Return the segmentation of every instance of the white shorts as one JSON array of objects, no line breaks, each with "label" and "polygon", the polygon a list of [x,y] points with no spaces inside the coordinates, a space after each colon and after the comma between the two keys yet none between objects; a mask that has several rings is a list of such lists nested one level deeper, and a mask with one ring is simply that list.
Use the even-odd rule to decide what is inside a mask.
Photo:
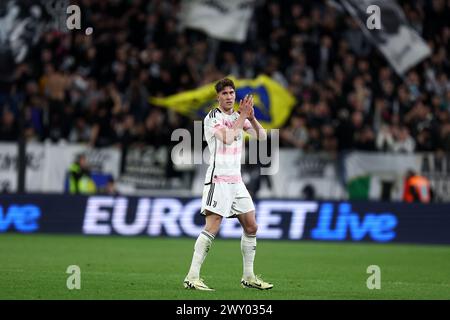
[{"label": "white shorts", "polygon": [[235,183],[227,183],[223,182],[221,183],[214,183],[204,186],[202,199],[201,214],[205,216],[205,209],[226,218],[236,217],[237,215],[246,213],[255,209],[252,199],[244,183],[243,182]]}]

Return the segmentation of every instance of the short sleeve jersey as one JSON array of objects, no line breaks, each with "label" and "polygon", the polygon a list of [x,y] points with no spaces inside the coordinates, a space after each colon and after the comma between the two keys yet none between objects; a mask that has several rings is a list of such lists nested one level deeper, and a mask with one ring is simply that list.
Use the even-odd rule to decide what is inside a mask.
[{"label": "short sleeve jersey", "polygon": [[[222,128],[229,128],[231,129],[239,117],[239,113],[235,111],[231,114],[226,114],[218,108],[215,108],[208,113],[204,120],[204,132],[210,153],[210,160],[208,169],[205,178],[205,184],[220,182],[237,182],[241,181],[241,161],[243,142],[243,132],[236,136],[232,144],[225,144],[215,136],[215,132]],[[246,119],[244,125],[244,130],[248,130],[251,126],[250,122]]]}]

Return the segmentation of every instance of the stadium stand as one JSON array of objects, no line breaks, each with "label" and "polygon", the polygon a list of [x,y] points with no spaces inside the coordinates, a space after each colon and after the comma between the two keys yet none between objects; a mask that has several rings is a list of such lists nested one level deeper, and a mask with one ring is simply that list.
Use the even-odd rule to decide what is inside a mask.
[{"label": "stadium stand", "polygon": [[226,75],[251,78],[261,73],[268,74],[288,88],[298,101],[282,132],[282,146],[302,149],[306,151],[372,150],[404,152],[443,150],[450,151],[450,113],[449,45],[450,29],[445,18],[449,13],[448,3],[442,0],[428,1],[399,1],[409,21],[433,49],[432,56],[406,74],[404,79],[399,78],[381,55],[364,37],[352,18],[341,15],[324,1],[309,1],[259,2],[249,29],[248,41],[244,44],[220,42],[218,48],[211,48],[211,42],[205,34],[191,30],[179,30],[177,17],[181,1],[86,1],[80,3],[83,19],[96,30],[91,37],[79,32],[63,33],[47,32],[27,60],[16,68],[14,85],[3,86],[0,101],[1,114],[0,141],[13,141],[18,139],[18,105],[22,100],[25,105],[25,130],[28,141],[63,140],[99,146],[166,143],[173,128],[191,127],[190,119],[148,104],[148,96],[164,96],[212,82]]}]

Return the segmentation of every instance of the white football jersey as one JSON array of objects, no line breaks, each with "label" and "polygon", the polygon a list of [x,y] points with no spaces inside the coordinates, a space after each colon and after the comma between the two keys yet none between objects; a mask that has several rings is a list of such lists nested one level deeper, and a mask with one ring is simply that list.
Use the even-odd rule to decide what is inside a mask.
[{"label": "white football jersey", "polygon": [[[214,136],[215,131],[223,127],[231,128],[239,117],[239,113],[235,111],[229,115],[225,113],[218,108],[214,108],[207,115],[204,120],[204,132],[210,153],[210,163],[205,178],[205,184],[225,182],[232,183],[237,183],[242,181],[241,174],[241,160],[243,144],[243,132],[236,136],[232,144],[227,145]],[[246,130],[252,126],[246,118],[244,125],[244,130]]]}]

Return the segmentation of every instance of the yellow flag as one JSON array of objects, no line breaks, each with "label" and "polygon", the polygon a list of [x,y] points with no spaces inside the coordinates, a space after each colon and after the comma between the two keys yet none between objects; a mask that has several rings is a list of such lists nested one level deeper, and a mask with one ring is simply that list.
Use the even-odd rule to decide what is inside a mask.
[{"label": "yellow flag", "polygon": [[[278,83],[265,75],[261,75],[254,79],[237,79],[233,77],[228,77],[235,83],[236,89],[236,108],[238,105],[238,101],[242,99],[248,94],[254,95],[254,104],[255,116],[265,129],[279,128],[284,125],[292,110],[296,102],[295,97],[287,90]],[[187,116],[198,118],[203,118],[217,104],[216,93],[214,87],[215,83],[211,83],[192,90],[172,95],[164,98],[152,97],[148,100],[151,104],[168,108]]]}]

